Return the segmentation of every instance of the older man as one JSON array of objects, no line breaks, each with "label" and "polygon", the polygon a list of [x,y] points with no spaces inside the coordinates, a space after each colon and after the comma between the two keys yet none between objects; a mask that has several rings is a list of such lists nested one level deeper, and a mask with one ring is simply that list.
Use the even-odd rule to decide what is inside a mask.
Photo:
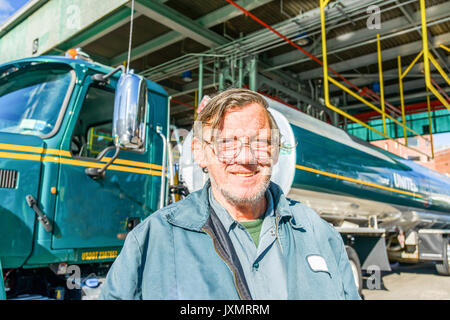
[{"label": "older man", "polygon": [[276,163],[280,146],[279,132],[275,122],[268,111],[266,101],[257,93],[243,89],[233,89],[222,92],[212,99],[201,112],[194,126],[194,136],[192,145],[195,161],[211,177],[202,190],[192,193],[185,199],[160,210],[153,214],[136,227],[127,237],[123,250],[110,269],[101,294],[102,299],[360,299],[341,236],[311,209],[299,203],[286,199],[278,186],[270,181],[272,166]]}]

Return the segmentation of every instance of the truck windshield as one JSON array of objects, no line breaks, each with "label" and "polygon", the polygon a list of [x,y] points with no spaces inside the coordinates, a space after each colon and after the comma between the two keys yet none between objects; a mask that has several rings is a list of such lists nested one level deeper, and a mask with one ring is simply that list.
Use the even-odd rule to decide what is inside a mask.
[{"label": "truck windshield", "polygon": [[0,71],[0,132],[16,133],[33,135],[44,137],[52,133],[55,128],[62,107],[68,94],[68,90],[71,85],[73,77],[70,67],[60,64],[31,64],[13,66],[9,69]]}]

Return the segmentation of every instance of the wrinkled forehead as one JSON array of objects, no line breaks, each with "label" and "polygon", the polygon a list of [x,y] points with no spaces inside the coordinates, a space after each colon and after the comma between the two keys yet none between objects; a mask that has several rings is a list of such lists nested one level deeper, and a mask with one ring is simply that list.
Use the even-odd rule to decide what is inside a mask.
[{"label": "wrinkled forehead", "polygon": [[255,137],[260,138],[271,138],[272,130],[268,121],[268,124],[251,122],[247,123],[243,123],[224,121],[220,126],[216,128],[212,128],[212,126],[208,125],[203,126],[203,132],[202,136],[207,139],[222,138],[237,138],[246,137],[251,138]]},{"label": "wrinkled forehead", "polygon": [[229,108],[224,114],[218,127],[214,130],[216,135],[223,136],[241,137],[242,136],[270,136],[270,121],[267,110],[261,105],[255,103],[243,107]]},{"label": "wrinkled forehead", "polygon": [[236,138],[247,137],[251,138],[255,137],[262,138],[270,138],[271,134],[271,128],[252,129],[254,128],[223,128],[222,130],[218,129],[211,129],[211,136],[217,138]]}]

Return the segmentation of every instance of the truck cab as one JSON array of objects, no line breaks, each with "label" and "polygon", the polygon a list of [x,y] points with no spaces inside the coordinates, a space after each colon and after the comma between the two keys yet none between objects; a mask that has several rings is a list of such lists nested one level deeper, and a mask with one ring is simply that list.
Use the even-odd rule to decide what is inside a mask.
[{"label": "truck cab", "polygon": [[[67,266],[76,265],[92,272],[98,271],[98,267],[112,262],[120,251],[127,233],[143,219],[161,207],[165,190],[163,157],[168,129],[168,97],[163,87],[144,79],[145,102],[134,116],[139,129],[140,146],[131,148],[118,144],[118,137],[114,138],[114,119],[124,114],[124,110],[115,110],[116,90],[120,80],[121,71],[91,61],[53,56],[44,56],[16,61],[0,66],[0,270],[3,270],[5,292],[8,297],[21,296],[28,288],[43,296],[55,296],[55,287],[68,276]],[[38,283],[44,280],[55,285],[43,290]],[[48,280],[56,276],[59,280]]]}]

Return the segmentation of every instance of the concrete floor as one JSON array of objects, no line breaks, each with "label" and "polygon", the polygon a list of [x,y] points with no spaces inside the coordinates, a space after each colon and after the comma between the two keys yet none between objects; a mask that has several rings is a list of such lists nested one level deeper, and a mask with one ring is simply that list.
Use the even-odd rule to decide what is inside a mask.
[{"label": "concrete floor", "polygon": [[364,279],[364,286],[363,293],[365,300],[450,300],[450,276],[442,276],[438,274],[433,263],[423,263],[414,265],[401,264],[396,267],[393,265],[392,272],[382,273],[382,285],[380,290],[371,290],[367,289],[367,279]]}]

